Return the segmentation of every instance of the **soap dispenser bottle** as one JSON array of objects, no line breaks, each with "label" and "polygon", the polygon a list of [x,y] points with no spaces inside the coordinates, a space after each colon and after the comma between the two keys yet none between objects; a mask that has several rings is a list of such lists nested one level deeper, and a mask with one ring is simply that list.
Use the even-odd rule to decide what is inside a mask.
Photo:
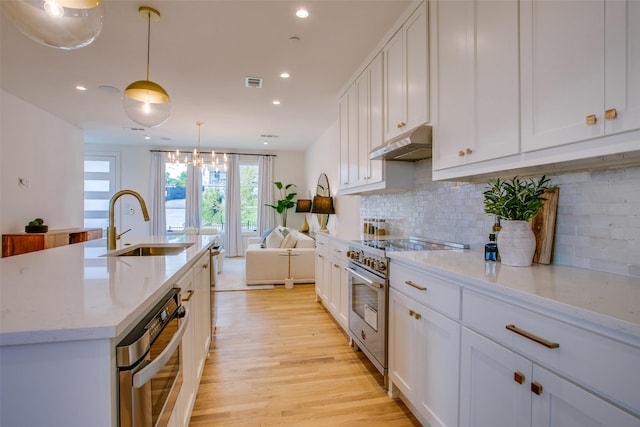
[{"label": "soap dispenser bottle", "polygon": [[498,261],[498,250],[496,240],[496,235],[492,232],[489,236],[489,242],[485,244],[485,261]]}]

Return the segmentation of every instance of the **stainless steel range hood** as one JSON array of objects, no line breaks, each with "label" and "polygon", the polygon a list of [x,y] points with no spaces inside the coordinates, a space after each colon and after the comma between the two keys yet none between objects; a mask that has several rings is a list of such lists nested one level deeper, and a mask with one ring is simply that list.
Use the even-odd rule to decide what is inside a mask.
[{"label": "stainless steel range hood", "polygon": [[411,131],[394,138],[384,145],[377,147],[370,152],[368,156],[370,160],[383,159],[391,161],[415,161],[432,158],[432,127],[428,125],[423,125]]}]

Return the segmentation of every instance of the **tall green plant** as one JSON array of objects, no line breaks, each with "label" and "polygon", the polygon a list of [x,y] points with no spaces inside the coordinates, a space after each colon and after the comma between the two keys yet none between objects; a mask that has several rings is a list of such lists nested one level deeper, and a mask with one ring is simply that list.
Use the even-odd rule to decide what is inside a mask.
[{"label": "tall green plant", "polygon": [[545,200],[543,196],[544,192],[550,188],[550,180],[544,175],[537,181],[533,179],[525,180],[520,180],[517,176],[510,180],[493,179],[488,182],[489,188],[484,194],[484,212],[495,215],[502,219],[509,220],[518,220],[529,221],[539,212],[542,207]]},{"label": "tall green plant", "polygon": [[295,207],[295,203],[293,200],[297,194],[294,192],[290,193],[289,190],[290,188],[295,187],[295,184],[289,184],[285,185],[280,182],[274,182],[274,184],[278,190],[281,198],[277,201],[277,205],[265,204],[265,206],[273,207],[281,217],[281,225],[286,228],[287,214],[288,209]]}]

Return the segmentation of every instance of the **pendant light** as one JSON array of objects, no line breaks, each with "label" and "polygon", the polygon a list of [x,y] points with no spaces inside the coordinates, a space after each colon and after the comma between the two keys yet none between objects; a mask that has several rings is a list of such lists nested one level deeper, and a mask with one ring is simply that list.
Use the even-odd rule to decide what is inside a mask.
[{"label": "pendant light", "polygon": [[170,101],[169,96],[165,89],[158,84],[149,80],[150,33],[151,21],[157,22],[160,18],[160,13],[155,9],[145,6],[140,6],[139,11],[140,15],[148,20],[147,67],[146,80],[141,80],[133,82],[125,89],[123,97],[123,106],[126,113],[133,121],[145,127],[150,128],[156,127],[161,125],[169,118],[170,112]]},{"label": "pendant light", "polygon": [[102,0],[2,0],[2,10],[18,28],[22,32],[35,41],[44,45],[60,49],[69,50],[80,48],[86,46],[94,41],[100,33],[103,25],[104,8]]}]

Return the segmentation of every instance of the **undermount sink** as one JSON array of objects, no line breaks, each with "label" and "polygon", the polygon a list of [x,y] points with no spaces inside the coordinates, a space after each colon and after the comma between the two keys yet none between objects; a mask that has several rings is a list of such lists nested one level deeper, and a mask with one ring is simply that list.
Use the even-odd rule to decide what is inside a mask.
[{"label": "undermount sink", "polygon": [[104,255],[105,256],[163,256],[179,254],[189,247],[193,245],[193,243],[161,243],[159,244],[138,244],[133,246],[110,252]]}]

